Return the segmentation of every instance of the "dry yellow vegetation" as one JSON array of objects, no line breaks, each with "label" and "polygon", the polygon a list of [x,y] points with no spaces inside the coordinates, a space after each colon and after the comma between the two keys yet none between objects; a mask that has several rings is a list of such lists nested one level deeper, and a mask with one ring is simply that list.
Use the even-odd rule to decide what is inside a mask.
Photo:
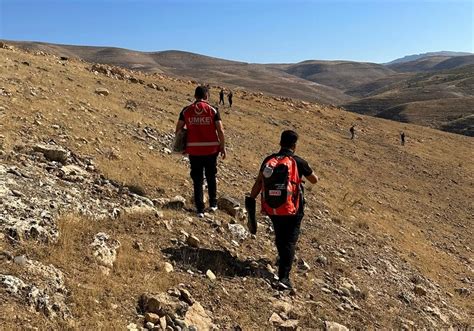
[{"label": "dry yellow vegetation", "polygon": [[[472,256],[474,147],[472,138],[443,132],[419,126],[362,116],[326,106],[235,89],[233,108],[220,108],[228,142],[228,158],[219,165],[218,191],[241,200],[250,189],[263,156],[277,150],[280,131],[294,128],[301,136],[296,153],[308,160],[320,179],[318,184],[306,189],[307,206],[297,255],[312,266],[308,272],[294,271],[294,282],[298,291],[296,296],[287,298],[295,308],[302,328],[322,328],[324,320],[336,321],[352,328],[398,328],[405,326],[436,328],[473,326],[473,260]],[[223,328],[270,329],[272,291],[260,277],[218,273],[218,283],[212,283],[195,271],[200,267],[163,253],[173,249],[172,239],[178,237],[181,229],[194,234],[202,240],[203,256],[217,256],[229,249],[237,262],[252,258],[274,261],[275,251],[267,224],[263,221],[256,239],[249,238],[238,247],[232,245],[225,226],[231,219],[220,211],[216,217],[222,220],[222,228],[193,218],[191,213],[166,211],[163,220],[147,215],[124,216],[116,220],[91,221],[79,215],[65,216],[60,220],[60,238],[57,243],[45,244],[31,241],[21,244],[2,238],[0,249],[16,255],[24,254],[47,264],[51,263],[64,272],[71,292],[68,301],[73,317],[70,321],[50,319],[40,313],[32,312],[0,290],[0,324],[8,328],[124,328],[131,322],[137,323],[136,307],[139,294],[148,291],[163,291],[180,283],[190,284],[194,296],[213,314],[214,322]],[[169,154],[162,150],[172,134],[180,110],[191,101],[196,83],[163,75],[124,71],[137,79],[136,83],[90,72],[91,64],[42,54],[36,55],[17,50],[0,49],[0,138],[1,164],[13,163],[7,156],[20,145],[28,146],[52,140],[79,155],[90,156],[106,178],[142,188],[151,199],[181,194],[189,200],[192,194],[187,164],[181,155]],[[102,276],[88,257],[88,243],[99,230],[111,233],[122,243],[116,264],[109,276]],[[353,299],[359,309],[343,308],[340,294],[321,291],[326,283],[336,289],[342,277],[350,278],[364,294]],[[1,273],[21,275],[20,267],[1,258]],[[170,258],[178,269],[168,275],[158,267]],[[211,102],[217,104],[219,86],[211,87]],[[420,296],[413,292],[416,285],[422,285],[428,293]],[[348,128],[356,123],[356,139],[351,142]],[[399,131],[404,131],[407,137],[405,147],[399,144]],[[135,241],[143,242],[144,252],[132,248]],[[108,96],[98,95],[95,90],[100,87],[109,90]],[[129,99],[137,103],[134,110],[125,107]],[[327,257],[328,264],[317,263],[318,256]],[[148,87],[151,82],[164,89]],[[467,292],[456,292],[463,287]]]}]

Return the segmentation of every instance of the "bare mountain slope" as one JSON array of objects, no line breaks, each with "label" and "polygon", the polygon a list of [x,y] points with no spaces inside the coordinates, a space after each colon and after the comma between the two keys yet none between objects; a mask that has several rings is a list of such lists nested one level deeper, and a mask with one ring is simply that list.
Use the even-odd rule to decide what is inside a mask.
[{"label": "bare mountain slope", "polygon": [[371,82],[375,80],[387,77],[395,73],[394,71],[382,65],[371,63],[365,63],[345,61],[306,61],[292,65],[282,67],[286,72],[301,78],[321,84],[339,89],[343,91],[354,88],[357,86]]},{"label": "bare mountain slope", "polygon": [[382,93],[391,89],[395,86],[399,86],[409,79],[416,75],[413,73],[400,73],[391,75],[363,84],[357,86],[351,89],[344,91],[348,94],[360,99],[361,98],[368,97],[372,95],[376,95]]},{"label": "bare mountain slope", "polygon": [[419,59],[411,61],[391,64],[386,66],[398,72],[416,72],[433,71],[453,69],[458,68],[469,65],[474,64],[474,55],[469,55],[465,56],[435,56],[423,57]]},{"label": "bare mountain slope", "polygon": [[408,55],[401,58],[396,59],[386,64],[388,64],[389,65],[399,63],[409,62],[414,61],[425,58],[432,57],[439,57],[437,56],[446,57],[453,57],[460,56],[473,55],[472,53],[464,52],[442,51],[438,51],[440,52],[430,52],[419,54]]},{"label": "bare mountain slope", "polygon": [[150,72],[160,72],[216,84],[223,83],[233,88],[242,87],[269,93],[279,96],[288,97],[295,97],[307,100],[336,104],[352,101],[353,98],[334,88],[302,79],[273,68],[269,68],[265,65],[224,60],[192,53],[179,51],[147,52],[132,51],[127,49],[81,46],[57,45],[45,43],[27,42],[10,42],[14,45],[32,51],[42,51],[60,56],[64,55],[81,58],[89,62],[101,63],[121,66],[126,68]]},{"label": "bare mountain slope", "polygon": [[160,72],[162,71],[160,66],[149,53],[134,51],[126,49],[111,47],[79,46],[54,44],[37,42],[8,42],[11,44],[33,52],[43,52],[60,56],[65,56],[73,58],[79,58],[91,63],[105,63],[119,66],[131,69],[155,72]]},{"label": "bare mountain slope", "polygon": [[438,99],[423,101],[417,101],[400,105],[383,110],[376,115],[380,117],[404,122],[417,123],[425,126],[438,127],[446,131],[452,132],[469,136],[474,137],[474,114],[471,113],[474,108],[474,96],[467,98],[454,98]]},{"label": "bare mountain slope", "polygon": [[401,62],[387,65],[387,67],[395,71],[400,72],[420,72],[433,70],[435,66],[443,62],[452,58],[448,56],[430,56],[428,57],[424,57],[411,61],[405,62]]},{"label": "bare mountain slope", "polygon": [[[408,79],[394,82],[390,85],[380,88],[366,97],[343,106],[350,111],[407,122],[415,123],[445,130],[450,130],[450,121],[473,117],[474,111],[472,100],[474,96],[474,66],[470,65],[459,68],[420,74],[408,78]],[[458,121],[454,132],[472,135],[474,130],[471,121]],[[461,129],[460,125],[467,125]]]},{"label": "bare mountain slope", "polygon": [[[438,100],[445,105],[444,99],[470,97],[472,72],[469,68],[473,60],[473,55],[461,56],[457,53],[447,52],[425,54],[384,66],[379,64],[344,61],[306,61],[295,64],[254,64],[220,59],[181,51],[141,52],[117,48],[60,45],[30,42],[11,42],[19,47],[30,50],[81,58],[91,62],[110,64],[150,73],[157,72],[215,85],[225,85],[230,89],[247,89],[264,92],[280,97],[291,97],[328,104],[341,105],[351,111],[375,115],[383,111],[383,116],[394,120],[405,119],[420,124],[430,123],[432,127],[450,131],[449,118],[470,117],[473,113],[472,109],[466,106],[455,109],[447,107],[444,116],[440,116],[440,109],[433,100]],[[398,116],[400,105],[407,106],[412,102],[428,101],[420,111],[420,116]],[[470,121],[457,121],[455,132],[471,132],[471,127],[459,128]],[[409,106],[412,114],[421,102]],[[390,109],[394,110],[394,116],[390,116]]]},{"label": "bare mountain slope", "polygon": [[[199,325],[202,331],[214,325],[219,329],[259,330],[276,328],[329,329],[335,321],[352,329],[469,329],[473,327],[472,237],[473,189],[472,138],[423,127],[354,114],[337,108],[291,99],[283,99],[251,91],[236,90],[233,109],[221,108],[229,154],[219,166],[219,193],[241,202],[250,188],[263,157],[277,148],[280,132],[291,127],[301,134],[296,152],[307,159],[321,179],[315,187],[306,186],[307,205],[293,277],[297,290],[293,295],[271,289],[276,254],[271,224],[261,216],[256,238],[247,234],[244,220],[229,215],[224,208],[202,219],[194,218],[189,168],[186,158],[168,152],[179,111],[191,100],[195,85],[187,80],[160,74],[146,74],[118,68],[97,67],[91,72],[92,64],[74,60],[65,61],[50,55],[35,55],[15,49],[0,49],[0,325],[6,329],[140,329],[146,323],[179,326]],[[356,123],[357,140],[350,141],[347,127]],[[402,130],[408,135],[405,147],[400,145],[397,135]]]},{"label": "bare mountain slope", "polygon": [[267,65],[228,61],[185,52],[171,51],[153,53],[153,57],[163,67],[166,72],[183,77],[188,77],[216,84],[226,84],[230,86],[248,88],[265,92],[270,93],[276,96],[295,97],[307,100],[318,100],[325,103],[340,103],[340,100],[350,100],[354,99],[336,88],[308,81]]},{"label": "bare mountain slope", "polygon": [[470,65],[474,65],[474,55],[469,55],[471,56],[464,56],[454,57],[446,60],[440,63],[433,67],[433,70],[443,70],[459,68]]}]

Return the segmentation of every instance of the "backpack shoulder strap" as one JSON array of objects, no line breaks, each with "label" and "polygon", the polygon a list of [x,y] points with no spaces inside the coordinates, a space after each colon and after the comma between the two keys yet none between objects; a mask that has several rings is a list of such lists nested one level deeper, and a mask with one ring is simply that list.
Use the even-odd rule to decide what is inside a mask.
[{"label": "backpack shoulder strap", "polygon": [[293,169],[294,169],[293,174],[294,174],[294,178],[291,179],[296,183],[299,184],[302,182],[301,177],[298,170],[298,165],[296,159],[292,156],[287,156],[291,161]]}]

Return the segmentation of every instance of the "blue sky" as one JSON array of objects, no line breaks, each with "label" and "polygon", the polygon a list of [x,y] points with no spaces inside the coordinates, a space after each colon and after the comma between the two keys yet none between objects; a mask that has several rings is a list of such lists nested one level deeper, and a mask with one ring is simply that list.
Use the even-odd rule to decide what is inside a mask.
[{"label": "blue sky", "polygon": [[188,0],[127,0],[0,0],[0,39],[40,41],[66,44],[112,46],[148,51],[178,49],[223,58],[259,63],[294,62],[310,59],[339,59],[375,62],[386,62],[405,55],[433,51],[445,50],[474,52],[473,32],[474,0],[463,1],[451,0],[437,1],[415,0],[330,1],[230,0]]}]

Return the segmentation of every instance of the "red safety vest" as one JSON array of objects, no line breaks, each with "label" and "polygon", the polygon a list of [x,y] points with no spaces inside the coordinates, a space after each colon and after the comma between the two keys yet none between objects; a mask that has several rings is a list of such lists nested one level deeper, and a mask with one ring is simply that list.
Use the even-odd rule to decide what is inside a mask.
[{"label": "red safety vest", "polygon": [[190,155],[210,155],[218,153],[220,149],[219,146],[220,144],[216,130],[215,117],[217,110],[204,101],[196,101],[185,109],[183,113],[185,122],[187,129],[187,142],[185,152]]}]

